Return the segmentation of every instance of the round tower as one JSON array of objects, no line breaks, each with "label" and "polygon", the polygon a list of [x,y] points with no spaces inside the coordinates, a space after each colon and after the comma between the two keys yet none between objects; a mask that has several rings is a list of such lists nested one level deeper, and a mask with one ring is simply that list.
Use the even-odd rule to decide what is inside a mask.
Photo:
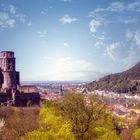
[{"label": "round tower", "polygon": [[15,71],[15,61],[14,52],[8,51],[2,51],[0,54],[0,66],[3,71]]},{"label": "round tower", "polygon": [[19,85],[19,72],[16,72],[15,67],[15,61],[14,52],[10,51],[2,51],[0,54],[0,67],[2,71],[4,79],[3,77],[3,79],[4,83],[3,81],[2,88],[5,89],[9,89],[7,90],[14,88],[18,87],[16,86]]}]

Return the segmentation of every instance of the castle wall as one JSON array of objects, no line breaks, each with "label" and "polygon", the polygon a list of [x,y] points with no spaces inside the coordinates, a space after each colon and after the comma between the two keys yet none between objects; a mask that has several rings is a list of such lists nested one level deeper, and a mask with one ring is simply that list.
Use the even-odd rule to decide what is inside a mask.
[{"label": "castle wall", "polygon": [[19,72],[12,71],[8,72],[10,71],[4,71],[2,72],[4,81],[2,85],[2,88],[5,89],[10,89],[18,87],[16,86],[19,85]]},{"label": "castle wall", "polygon": [[0,93],[0,105],[4,103],[7,103],[8,100],[12,100],[12,94],[8,93]]},{"label": "castle wall", "polygon": [[20,94],[16,94],[15,97],[15,101],[14,105],[17,106],[28,106],[29,104],[32,105],[40,105],[40,97],[39,93],[27,93],[29,94],[23,93],[18,93]]},{"label": "castle wall", "polygon": [[23,86],[19,86],[18,89],[20,92],[28,93],[39,92],[38,88],[36,86],[30,85],[21,85]]},{"label": "castle wall", "polygon": [[6,93],[0,93],[0,105],[3,104],[8,105],[9,101],[12,102],[13,105],[19,107],[26,107],[31,105],[35,105],[40,106],[40,97],[39,93],[27,93],[29,94],[25,93],[17,93],[19,92],[13,93],[8,92]]}]

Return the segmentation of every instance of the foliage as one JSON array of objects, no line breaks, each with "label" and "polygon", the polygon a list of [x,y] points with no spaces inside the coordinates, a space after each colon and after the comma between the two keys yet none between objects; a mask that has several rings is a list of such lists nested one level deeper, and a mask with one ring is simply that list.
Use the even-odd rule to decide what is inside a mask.
[{"label": "foliage", "polygon": [[72,93],[69,93],[64,96],[63,100],[60,101],[54,104],[54,103],[49,101],[45,101],[45,108],[40,109],[40,125],[39,129],[28,133],[23,137],[22,136],[21,140],[50,140],[48,139],[55,140],[75,140],[73,139],[80,140],[96,140],[94,139],[101,140],[105,140],[109,138],[115,140],[119,140],[116,129],[117,128],[117,124],[114,117],[105,109],[105,105],[101,99],[97,96],[85,96],[84,94],[74,93],[76,92]]},{"label": "foliage", "polygon": [[50,108],[48,107],[53,107],[55,103],[54,101],[49,100],[45,99],[47,100],[43,101],[43,105],[47,108],[47,107]]},{"label": "foliage", "polygon": [[139,119],[135,122],[128,122],[133,125],[128,125],[127,124],[128,128],[124,127],[128,120],[121,119],[111,114],[106,108],[105,104],[99,96],[95,95],[91,96],[73,92],[65,94],[64,98],[58,101],[50,101],[46,100],[43,107],[39,109],[31,107],[29,108],[0,107],[0,118],[3,118],[4,124],[0,133],[0,140],[20,140],[18,139],[25,140],[121,140],[135,140],[133,139],[139,140],[140,133],[139,124]]},{"label": "foliage", "polygon": [[96,90],[98,89],[103,90],[112,91],[120,93],[133,93],[131,94],[138,93],[139,95],[140,91],[140,63],[139,63],[130,69],[121,73],[111,74],[104,77],[100,79],[98,80],[100,81],[94,81],[86,85],[86,87],[90,90]]},{"label": "foliage", "polygon": [[133,109],[140,109],[140,106],[136,105],[131,107]]},{"label": "foliage", "polygon": [[64,117],[70,120],[72,124],[72,130],[77,140],[91,140],[97,138],[98,138],[94,131],[94,128],[101,126],[102,127],[109,130],[114,134],[113,131],[115,131],[116,126],[112,123],[114,122],[113,118],[110,114],[105,108],[105,105],[101,99],[97,96],[86,97],[85,95],[77,93],[69,93],[67,94],[66,94],[63,100],[64,101],[58,104],[60,105],[57,105],[57,112],[61,114]]},{"label": "foliage", "polygon": [[32,108],[20,108],[20,109],[12,107],[1,107],[0,110],[0,117],[3,118],[4,122],[5,122],[4,125],[1,130],[0,135],[0,140],[19,140],[21,135],[22,136],[26,134],[25,133],[32,131],[38,128],[38,113],[39,113],[38,109]]},{"label": "foliage", "polygon": [[120,140],[115,131],[109,130],[111,129],[107,129],[104,127],[96,127],[94,130],[94,132],[97,136],[96,135],[97,139],[98,140]]},{"label": "foliage", "polygon": [[25,139],[32,140],[50,140],[48,139],[55,140],[74,140],[74,136],[71,130],[71,126],[72,127],[70,122],[66,120],[63,119],[62,116],[59,116],[55,114],[53,109],[51,108],[42,108],[40,111],[40,118],[41,116],[40,124],[40,128],[38,130],[28,133],[26,136],[21,138],[21,140],[27,140]]},{"label": "foliage", "polygon": [[140,140],[140,128],[137,128],[134,132],[134,134],[133,134],[136,140]]}]

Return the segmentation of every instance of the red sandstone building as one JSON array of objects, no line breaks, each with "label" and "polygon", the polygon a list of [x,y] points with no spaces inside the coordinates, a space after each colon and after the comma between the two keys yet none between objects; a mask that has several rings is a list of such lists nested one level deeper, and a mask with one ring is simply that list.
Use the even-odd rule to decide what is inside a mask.
[{"label": "red sandstone building", "polygon": [[14,56],[14,52],[6,51],[2,51],[0,54],[0,66],[1,70],[0,74],[1,76],[0,75],[1,79],[0,77],[1,81],[0,79],[1,88],[2,92],[4,90],[9,90],[15,88],[19,85],[20,85],[19,75],[19,71],[18,73],[15,68],[15,62],[16,64],[15,60],[16,60]]},{"label": "red sandstone building", "polygon": [[3,51],[1,52],[0,53],[0,104],[6,103],[6,104],[11,101],[12,101],[12,104],[16,106],[26,106],[28,102],[29,102],[34,105],[39,105],[40,101],[40,97],[38,91],[33,89],[36,89],[36,87],[30,86],[20,86],[20,75],[18,71],[16,71],[16,59],[14,55],[14,52],[10,51]]}]

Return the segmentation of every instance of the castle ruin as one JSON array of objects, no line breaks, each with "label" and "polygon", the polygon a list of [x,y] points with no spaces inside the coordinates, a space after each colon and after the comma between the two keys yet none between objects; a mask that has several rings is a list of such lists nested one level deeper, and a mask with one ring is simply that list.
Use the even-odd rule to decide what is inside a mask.
[{"label": "castle ruin", "polygon": [[16,72],[16,59],[14,55],[14,52],[10,51],[4,51],[0,52],[0,104],[4,104],[8,105],[11,101],[13,106],[26,106],[28,103],[29,102],[33,105],[39,105],[40,103],[40,97],[39,92],[38,92],[36,87],[34,86],[27,85],[25,86],[20,86],[20,74],[17,70]]}]

